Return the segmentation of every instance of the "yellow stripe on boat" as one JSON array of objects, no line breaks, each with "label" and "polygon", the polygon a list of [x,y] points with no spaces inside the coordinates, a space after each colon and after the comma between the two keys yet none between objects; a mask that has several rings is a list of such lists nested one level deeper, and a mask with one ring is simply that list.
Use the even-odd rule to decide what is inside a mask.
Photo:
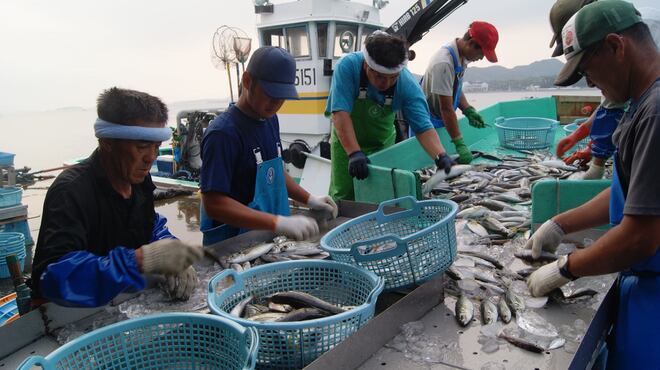
[{"label": "yellow stripe on boat", "polygon": [[296,114],[319,115],[324,114],[328,95],[328,91],[318,92],[299,93],[300,100],[287,100],[283,105],[278,112],[278,114]]}]

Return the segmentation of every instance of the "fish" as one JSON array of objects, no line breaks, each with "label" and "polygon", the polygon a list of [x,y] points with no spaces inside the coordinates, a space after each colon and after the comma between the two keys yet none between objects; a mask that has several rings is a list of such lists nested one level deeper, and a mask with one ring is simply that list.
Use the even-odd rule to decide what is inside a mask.
[{"label": "fish", "polygon": [[523,298],[519,296],[509,289],[505,295],[506,302],[511,310],[512,313],[516,315],[522,312],[525,308],[525,303]]},{"label": "fish", "polygon": [[269,302],[268,305],[268,309],[272,312],[276,312],[287,313],[293,311],[293,307],[289,305],[285,304],[278,304],[273,302]]},{"label": "fish", "polygon": [[269,308],[265,306],[257,304],[247,304],[245,308],[244,313],[244,317],[248,318],[256,315],[269,312]]},{"label": "fish", "polygon": [[232,255],[228,257],[228,262],[231,264],[235,263],[237,264],[241,264],[248,261],[251,261],[269,252],[275,245],[274,243],[261,243],[242,251]]},{"label": "fish", "polygon": [[486,289],[492,294],[504,294],[505,290],[494,284],[481,281],[477,280],[475,280],[480,286]]},{"label": "fish", "polygon": [[478,205],[481,205],[493,211],[500,211],[504,210],[515,211],[516,209],[508,204],[504,202],[496,200],[490,199],[486,199],[478,202]]},{"label": "fish", "polygon": [[287,315],[285,313],[273,312],[265,312],[267,313],[263,313],[247,318],[248,319],[253,321],[266,322],[273,322],[277,321]]},{"label": "fish", "polygon": [[254,299],[254,296],[248,296],[242,300],[237,303],[236,306],[234,306],[230,312],[230,316],[231,315],[235,317],[242,317],[244,311],[246,306]]},{"label": "fish", "polygon": [[461,295],[456,302],[455,309],[455,317],[459,324],[464,327],[468,325],[473,318],[474,314],[474,307],[471,301],[465,296]]},{"label": "fish", "polygon": [[275,293],[268,299],[272,302],[290,305],[295,308],[315,307],[333,314],[337,314],[345,312],[347,310],[327,302],[321,299],[304,292],[292,291],[287,292]]},{"label": "fish", "polygon": [[498,269],[502,269],[503,265],[496,259],[487,254],[474,251],[461,251],[460,254],[476,257],[489,262],[495,267]]},{"label": "fish", "polygon": [[287,313],[282,317],[276,320],[278,322],[290,322],[310,320],[325,317],[329,315],[326,311],[315,308],[311,308],[307,307],[305,308],[297,309]]},{"label": "fish", "polygon": [[475,219],[483,217],[487,215],[491,212],[490,209],[487,208],[483,206],[473,206],[475,207],[470,207],[463,210],[457,213],[456,217],[461,218]]},{"label": "fish", "polygon": [[490,268],[496,268],[496,266],[492,263],[488,261],[478,257],[469,254],[465,254],[462,251],[458,253],[463,256],[463,257],[474,261],[476,263],[475,264]]},{"label": "fish", "polygon": [[468,229],[478,236],[484,237],[488,235],[489,234],[487,230],[481,225],[477,222],[472,220],[469,220],[467,224]]},{"label": "fish", "polygon": [[576,171],[579,169],[576,167],[571,165],[567,165],[563,160],[547,160],[539,163],[539,165],[541,165],[547,167],[559,169],[569,171]]},{"label": "fish", "polygon": [[424,194],[428,194],[440,183],[444,180],[459,176],[468,170],[472,169],[472,165],[455,165],[451,167],[449,174],[447,174],[442,170],[436,172],[429,180],[425,182],[422,189]]},{"label": "fish", "polygon": [[500,299],[497,306],[498,310],[499,316],[504,323],[508,323],[511,321],[512,317],[512,313],[507,303],[506,302],[504,297],[500,297]]},{"label": "fish", "polygon": [[505,227],[502,223],[493,217],[486,217],[482,222],[483,226],[489,230],[493,231],[509,238],[516,234],[509,229]]},{"label": "fish", "polygon": [[498,318],[498,310],[496,305],[491,301],[487,299],[481,300],[481,319],[483,324],[490,324],[496,322]]},{"label": "fish", "polygon": [[533,352],[538,353],[542,353],[546,349],[533,342],[528,340],[510,335],[503,332],[497,336],[520,348]]},{"label": "fish", "polygon": [[514,252],[514,256],[524,261],[529,262],[551,262],[556,261],[558,257],[554,254],[546,251],[542,251],[538,259],[533,259],[531,249],[519,249]]}]

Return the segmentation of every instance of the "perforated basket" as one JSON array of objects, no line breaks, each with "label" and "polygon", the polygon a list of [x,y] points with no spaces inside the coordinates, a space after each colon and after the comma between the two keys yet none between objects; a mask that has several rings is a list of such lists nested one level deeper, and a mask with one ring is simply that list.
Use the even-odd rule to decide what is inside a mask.
[{"label": "perforated basket", "polygon": [[[581,119],[576,119],[573,123],[565,125],[563,128],[566,137],[571,134],[588,118],[579,118]],[[590,139],[591,138],[587,137],[577,142],[577,144],[570,149],[567,153],[571,153],[575,151],[584,149],[588,144]]]},{"label": "perforated basket", "polygon": [[10,255],[16,255],[19,261],[21,271],[23,270],[26,255],[25,244],[25,238],[23,234],[16,232],[0,232],[0,278],[8,278],[11,276],[7,266],[5,258]]},{"label": "perforated basket", "polygon": [[559,124],[557,120],[535,117],[524,117],[508,118],[498,117],[495,121],[495,125],[498,135],[499,142],[502,147],[519,150],[544,149],[549,147],[553,144],[555,135],[556,129]]},{"label": "perforated basket", "polygon": [[[416,201],[411,195],[381,203],[377,210],[349,221],[333,229],[321,239],[321,247],[331,255],[332,259],[364,268],[385,279],[385,291],[419,284],[443,272],[452,264],[456,254],[456,240],[454,220],[458,209],[457,204],[451,201],[438,199],[434,200]],[[389,214],[384,214],[384,207],[402,202],[412,203],[411,209]],[[378,248],[380,252],[366,253]]]},{"label": "perforated basket", "polygon": [[0,152],[0,166],[13,166],[13,165],[15,154],[11,153],[4,152]]},{"label": "perforated basket", "polygon": [[0,208],[9,207],[17,205],[21,203],[22,194],[23,190],[19,187],[5,187],[0,189]]},{"label": "perforated basket", "polygon": [[[332,261],[300,260],[272,263],[255,267],[240,273],[230,269],[223,271],[209,281],[208,306],[212,312],[237,322],[244,326],[256,328],[259,333],[260,343],[257,361],[259,368],[277,368],[298,369],[305,366],[355,332],[374,316],[376,301],[383,288],[383,279],[368,271],[349,265]],[[297,291],[305,292],[333,304],[341,306],[357,306],[345,312],[322,318],[296,322],[259,322],[233,316],[228,313],[241,301],[250,296],[255,297],[253,303],[264,303],[265,297],[275,293]],[[233,280],[233,284],[225,289],[221,288],[226,279]]]},{"label": "perforated basket", "polygon": [[234,322],[217,316],[191,313],[168,313],[152,315],[120,322],[88,333],[68,343],[46,356],[31,356],[20,365],[19,370],[29,369],[36,364],[46,369],[254,369],[258,343],[258,335],[256,330],[244,327]]}]

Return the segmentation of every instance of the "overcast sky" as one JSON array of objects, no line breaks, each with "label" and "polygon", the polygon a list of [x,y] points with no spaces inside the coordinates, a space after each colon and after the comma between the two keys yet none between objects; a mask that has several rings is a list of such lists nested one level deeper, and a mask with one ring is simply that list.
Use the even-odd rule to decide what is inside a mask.
[{"label": "overcast sky", "polygon": [[[248,0],[185,1],[161,0],[0,0],[0,114],[18,111],[46,110],[70,106],[93,107],[100,91],[114,85],[146,91],[160,97],[167,102],[224,98],[228,96],[226,74],[213,67],[210,56],[211,39],[214,32],[221,25],[240,27],[252,37],[256,36],[253,3]],[[500,65],[510,68],[550,57],[551,51],[548,47],[551,34],[547,13],[555,0],[471,0],[438,25],[413,48],[419,57],[408,66],[413,72],[422,73],[432,52],[448,41],[463,34],[471,20],[487,21],[498,27],[500,38],[497,50]],[[413,4],[414,0],[390,0],[390,4],[381,11],[381,22],[388,26]],[[632,1],[638,7],[654,5],[655,0]],[[485,60],[472,65],[489,66]]]}]

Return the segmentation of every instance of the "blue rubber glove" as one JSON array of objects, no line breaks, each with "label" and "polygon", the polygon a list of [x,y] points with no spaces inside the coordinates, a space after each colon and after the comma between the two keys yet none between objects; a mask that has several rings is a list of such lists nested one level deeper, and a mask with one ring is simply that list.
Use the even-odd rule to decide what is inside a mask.
[{"label": "blue rubber glove", "polygon": [[367,179],[369,170],[367,164],[371,162],[362,151],[355,151],[349,155],[349,162],[348,167],[349,175],[360,180]]},{"label": "blue rubber glove", "polygon": [[444,169],[445,173],[449,175],[451,168],[454,164],[453,160],[448,156],[446,152],[438,155],[435,160],[435,163],[438,169],[438,170],[443,169]]}]

